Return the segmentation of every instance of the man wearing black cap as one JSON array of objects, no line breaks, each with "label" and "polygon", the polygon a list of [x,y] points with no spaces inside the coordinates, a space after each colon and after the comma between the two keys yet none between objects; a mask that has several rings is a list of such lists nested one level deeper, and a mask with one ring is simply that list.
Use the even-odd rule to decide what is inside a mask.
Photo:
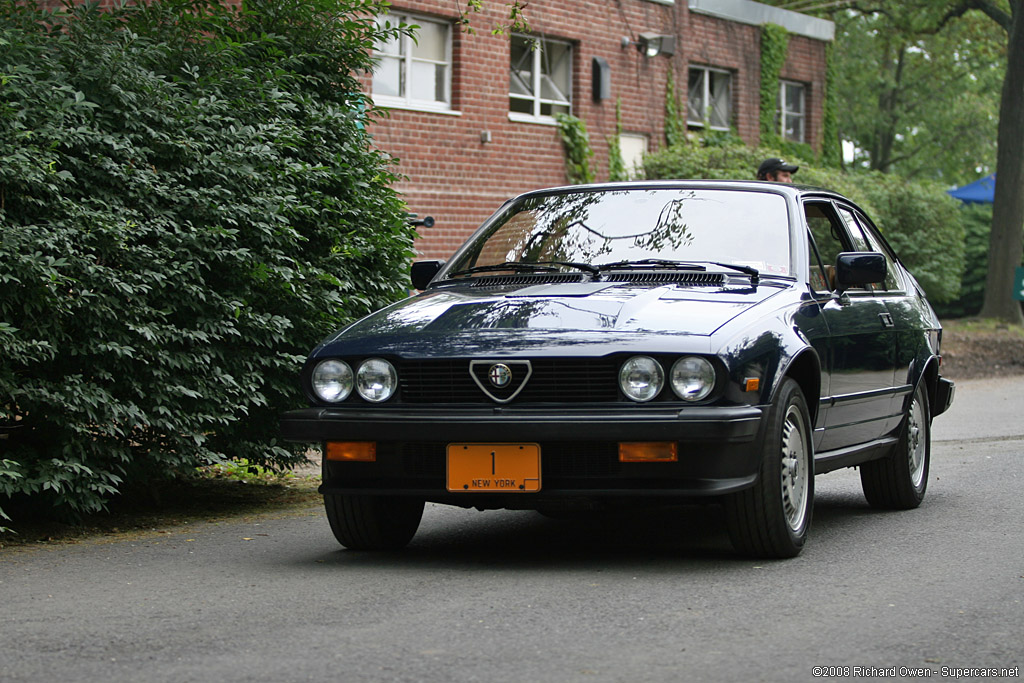
[{"label": "man wearing black cap", "polygon": [[792,176],[799,168],[797,165],[790,164],[779,158],[767,158],[760,165],[757,172],[757,179],[778,182],[793,183]]}]

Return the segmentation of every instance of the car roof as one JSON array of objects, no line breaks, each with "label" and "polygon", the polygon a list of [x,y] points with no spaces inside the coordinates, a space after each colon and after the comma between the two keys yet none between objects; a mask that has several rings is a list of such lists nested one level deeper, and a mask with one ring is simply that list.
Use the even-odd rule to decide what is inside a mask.
[{"label": "car roof", "polygon": [[794,198],[806,194],[844,198],[836,192],[815,186],[755,180],[740,180],[674,179],[672,180],[640,180],[551,187],[529,191],[518,195],[515,199],[552,194],[651,189],[714,189],[769,192]]}]

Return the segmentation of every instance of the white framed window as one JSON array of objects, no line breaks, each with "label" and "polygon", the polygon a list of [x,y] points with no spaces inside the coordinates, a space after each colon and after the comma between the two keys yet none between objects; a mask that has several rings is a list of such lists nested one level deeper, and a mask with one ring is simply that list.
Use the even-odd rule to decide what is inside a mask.
[{"label": "white framed window", "polygon": [[510,53],[509,118],[513,120],[536,122],[551,122],[551,117],[558,113],[571,114],[572,66],[572,45],[567,42],[530,36],[512,35],[510,42]]},{"label": "white framed window", "polygon": [[406,14],[387,14],[379,17],[377,22],[382,26],[386,23],[392,26],[402,24],[417,25],[414,36],[406,35],[395,36],[385,43],[378,43],[374,51],[378,62],[373,74],[372,91],[375,103],[383,107],[451,111],[451,23]]},{"label": "white framed window", "polygon": [[732,117],[732,74],[727,70],[691,65],[688,67],[687,124],[693,127],[707,127],[713,130],[729,130]]},{"label": "white framed window", "polygon": [[779,123],[779,133],[784,139],[799,142],[805,142],[805,109],[806,89],[803,84],[789,81],[781,81],[778,103],[777,119]]}]

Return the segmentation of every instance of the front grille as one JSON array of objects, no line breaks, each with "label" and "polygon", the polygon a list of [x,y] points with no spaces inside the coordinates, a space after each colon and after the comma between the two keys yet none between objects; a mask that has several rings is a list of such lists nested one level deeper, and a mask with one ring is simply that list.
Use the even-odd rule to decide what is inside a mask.
[{"label": "front grille", "polygon": [[[532,359],[532,376],[512,403],[581,402],[586,403],[618,401],[617,381],[618,362],[605,359]],[[415,404],[474,403],[490,404],[494,403],[474,381],[470,373],[470,362],[466,360],[403,361],[398,368],[403,403]]]}]

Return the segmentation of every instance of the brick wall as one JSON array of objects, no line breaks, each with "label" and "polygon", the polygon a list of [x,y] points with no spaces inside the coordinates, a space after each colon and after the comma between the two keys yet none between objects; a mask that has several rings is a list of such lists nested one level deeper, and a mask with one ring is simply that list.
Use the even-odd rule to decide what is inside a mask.
[{"label": "brick wall", "polygon": [[[447,258],[504,200],[523,191],[566,183],[563,151],[556,126],[509,121],[509,38],[491,35],[490,28],[505,21],[506,6],[504,0],[485,0],[483,11],[470,17],[476,33],[452,31],[452,108],[458,115],[394,109],[368,126],[378,147],[400,159],[399,171],[408,178],[397,185],[412,212],[436,217],[436,226],[421,229],[416,245],[419,258]],[[680,105],[685,107],[688,64],[730,70],[733,80],[733,125],[742,138],[753,145],[759,141],[760,27],[688,12],[686,0],[668,4],[646,0],[565,0],[560,3],[531,1],[525,10],[533,32],[573,43],[573,113],[587,124],[594,156],[591,163],[598,181],[608,179],[608,136],[615,134],[615,100],[621,98],[623,132],[646,136],[651,152],[664,145],[665,92],[668,70],[674,69]],[[820,150],[826,43],[791,34],[788,55],[780,77],[806,84],[807,140]],[[622,48],[622,37],[636,38],[642,32],[677,35],[676,55],[646,58],[631,46]],[[454,21],[460,4],[442,0],[394,0],[392,10]],[[596,103],[592,98],[591,59],[604,57],[611,70],[611,97]],[[483,132],[490,133],[490,143],[480,140]],[[363,78],[368,92],[371,88],[371,76]],[[115,0],[101,0],[101,6],[110,7]]]},{"label": "brick wall", "polygon": [[[485,2],[485,11],[471,17],[476,34],[454,33],[453,40],[452,107],[460,116],[392,109],[389,117],[370,126],[377,145],[400,159],[400,171],[408,177],[398,186],[413,213],[435,216],[436,226],[421,229],[416,249],[420,258],[448,258],[473,230],[506,199],[522,191],[566,183],[563,150],[555,126],[509,121],[509,38],[490,35],[490,28],[503,20],[504,2]],[[608,137],[615,132],[615,99],[621,97],[623,132],[646,135],[651,151],[664,145],[664,103],[668,68],[673,68],[681,102],[685,104],[686,68],[689,63],[727,69],[733,74],[733,122],[741,138],[754,145],[759,137],[760,28],[689,12],[683,0],[671,6],[645,0],[578,0],[560,3],[530,3],[526,11],[533,31],[544,36],[572,41],[574,48],[573,113],[587,124],[594,155],[592,166],[599,181],[608,179]],[[807,84],[808,138],[816,148],[820,146],[821,98],[824,74],[824,42],[791,35],[789,55],[781,77]],[[676,55],[646,58],[633,47],[622,48],[622,36],[636,37],[641,32],[678,35]],[[394,3],[394,11],[455,20],[454,4],[437,0],[404,0]],[[595,103],[591,95],[591,59],[598,56],[607,60],[611,73],[611,98]],[[483,132],[490,132],[490,142],[481,142]]]}]

